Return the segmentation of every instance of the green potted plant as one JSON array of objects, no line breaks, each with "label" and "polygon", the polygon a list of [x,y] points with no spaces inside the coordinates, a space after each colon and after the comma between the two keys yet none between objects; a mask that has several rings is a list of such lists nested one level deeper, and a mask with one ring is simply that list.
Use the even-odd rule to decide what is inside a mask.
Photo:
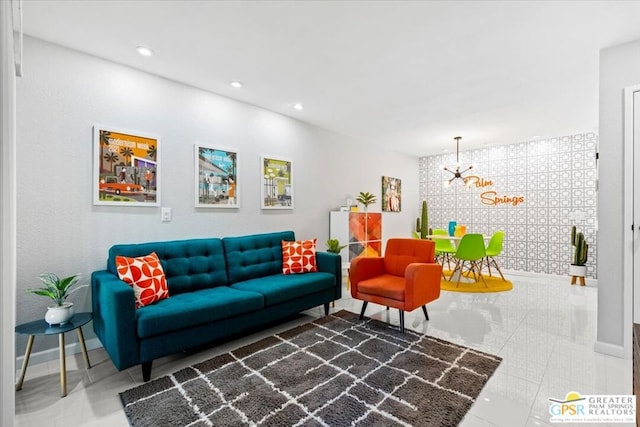
[{"label": "green potted plant", "polygon": [[327,252],[339,254],[343,248],[344,248],[348,245],[340,245],[340,243],[338,239],[329,239],[327,242]]},{"label": "green potted plant", "polygon": [[49,306],[44,320],[50,325],[58,324],[62,325],[68,322],[74,314],[73,303],[65,301],[71,294],[88,285],[77,286],[73,289],[70,289],[80,281],[80,275],[76,274],[62,279],[55,274],[51,273],[44,273],[39,275],[39,279],[44,285],[44,287],[38,288],[29,288],[24,291],[27,293],[31,293],[49,298],[54,302],[54,306]]},{"label": "green potted plant", "polygon": [[569,273],[571,277],[571,285],[575,284],[577,278],[582,286],[585,284],[584,279],[586,275],[586,264],[588,252],[588,246],[582,232],[577,232],[576,226],[572,226],[571,231],[571,243],[574,248],[573,260],[569,268]]},{"label": "green potted plant", "polygon": [[375,203],[376,199],[375,195],[369,192],[360,192],[356,200],[364,206],[365,212],[367,211],[369,205]]}]

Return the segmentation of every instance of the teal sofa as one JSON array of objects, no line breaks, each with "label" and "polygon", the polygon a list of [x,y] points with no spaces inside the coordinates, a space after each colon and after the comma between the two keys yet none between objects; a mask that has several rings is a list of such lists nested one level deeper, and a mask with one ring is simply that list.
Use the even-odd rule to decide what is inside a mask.
[{"label": "teal sofa", "polygon": [[[341,298],[341,260],[339,255],[317,251],[318,272],[283,275],[281,241],[295,241],[294,231],[279,232],[233,237],[195,239],[135,244],[121,244],[110,247],[106,270],[92,272],[91,282],[94,331],[118,370],[141,364],[144,382],[150,380],[152,361],[161,357],[256,329],[322,304],[327,315],[330,302]],[[137,257],[147,255],[154,251],[160,259],[166,278],[170,297],[136,310],[133,289],[118,278],[115,265],[115,256]]]}]

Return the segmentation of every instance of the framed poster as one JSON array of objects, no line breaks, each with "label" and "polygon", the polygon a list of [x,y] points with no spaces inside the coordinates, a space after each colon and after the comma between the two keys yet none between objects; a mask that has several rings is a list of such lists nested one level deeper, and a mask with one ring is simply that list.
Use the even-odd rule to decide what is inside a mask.
[{"label": "framed poster", "polygon": [[238,175],[237,151],[233,149],[196,144],[194,148],[195,172],[195,207],[214,208],[238,208],[239,204],[237,179]]},{"label": "framed poster", "polygon": [[159,160],[160,148],[160,137],[140,132],[120,129],[94,124],[93,133],[94,163],[93,174],[93,205],[128,206],[160,206],[160,164]]},{"label": "framed poster", "polygon": [[401,212],[401,179],[386,176],[382,176],[382,212]]},{"label": "framed poster", "polygon": [[293,209],[294,205],[293,178],[292,161],[287,159],[279,158],[268,156],[261,156],[261,179],[262,183],[261,188],[261,209]]}]

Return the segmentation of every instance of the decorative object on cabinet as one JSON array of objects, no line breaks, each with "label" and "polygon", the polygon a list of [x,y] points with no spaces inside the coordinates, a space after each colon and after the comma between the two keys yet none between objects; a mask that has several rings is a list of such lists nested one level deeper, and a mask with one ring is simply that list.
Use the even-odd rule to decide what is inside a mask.
[{"label": "decorative object on cabinet", "polygon": [[401,179],[386,176],[382,176],[382,212],[401,212]]},{"label": "decorative object on cabinet", "polygon": [[238,159],[237,150],[211,146],[194,144],[195,197],[195,207],[216,208],[239,208],[238,167]]},{"label": "decorative object on cabinet", "polygon": [[586,263],[588,252],[588,245],[585,240],[583,232],[577,232],[576,226],[572,226],[571,231],[571,243],[574,248],[574,253],[572,262],[569,268],[569,273],[571,277],[571,285],[575,284],[578,280],[581,286],[585,286],[586,267]]},{"label": "decorative object on cabinet", "polygon": [[364,206],[365,213],[368,209],[368,206],[376,202],[376,198],[375,195],[369,192],[360,192],[356,200]]},{"label": "decorative object on cabinet", "polygon": [[351,260],[359,255],[370,256],[380,256],[382,253],[382,214],[370,212],[348,212],[330,211],[330,236],[341,241],[348,242],[347,247],[342,249],[340,253],[342,258],[343,268],[347,268]]},{"label": "decorative object on cabinet", "polygon": [[290,160],[268,156],[261,156],[261,175],[262,179],[261,192],[261,209],[293,209],[294,205],[293,178],[292,161]]},{"label": "decorative object on cabinet", "polygon": [[142,206],[160,206],[160,164],[159,159],[160,137],[135,131],[122,130],[100,125],[94,125],[93,131],[94,159],[93,184],[93,205]]}]

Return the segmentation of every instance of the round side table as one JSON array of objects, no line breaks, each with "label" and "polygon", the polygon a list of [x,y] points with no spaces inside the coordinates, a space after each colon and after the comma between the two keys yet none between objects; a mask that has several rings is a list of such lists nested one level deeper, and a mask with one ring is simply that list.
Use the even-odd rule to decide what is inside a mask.
[{"label": "round side table", "polygon": [[15,332],[19,334],[29,335],[25,354],[18,382],[16,384],[16,391],[21,390],[26,372],[35,336],[58,335],[59,339],[60,372],[61,392],[61,397],[67,396],[66,373],[65,344],[64,333],[76,330],[85,363],[87,369],[91,368],[81,327],[92,320],[92,313],[86,312],[81,313],[76,313],[66,324],[50,326],[44,319],[33,321],[15,326]]}]

